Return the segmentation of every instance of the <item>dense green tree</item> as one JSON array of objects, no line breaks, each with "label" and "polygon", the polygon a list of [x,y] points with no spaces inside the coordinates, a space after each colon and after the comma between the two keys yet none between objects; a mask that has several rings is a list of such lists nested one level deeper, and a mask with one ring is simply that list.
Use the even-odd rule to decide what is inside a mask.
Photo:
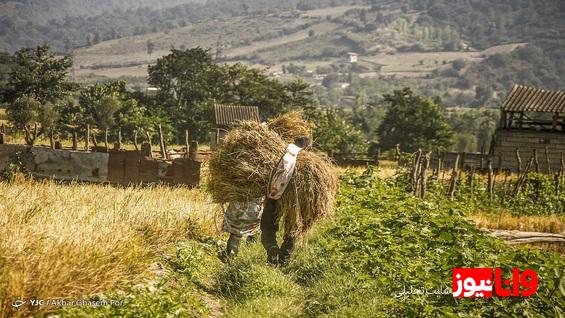
[{"label": "dense green tree", "polygon": [[386,115],[378,129],[379,143],[383,149],[392,149],[396,144],[400,144],[402,151],[414,151],[419,148],[428,150],[432,150],[449,147],[453,142],[453,132],[446,120],[444,114],[440,101],[436,98],[430,98],[426,99],[416,95],[408,88],[400,90],[395,90],[392,95],[384,95],[384,101],[388,107]]},{"label": "dense green tree", "polygon": [[125,82],[120,81],[101,84],[97,83],[86,87],[81,90],[79,97],[79,102],[80,108],[76,110],[85,114],[83,118],[83,125],[88,124],[101,129],[105,129],[113,127],[116,122],[116,114],[121,108],[121,102],[119,98],[119,94],[125,94]]},{"label": "dense green tree", "polygon": [[25,133],[24,138],[27,145],[33,145],[38,137],[43,134],[54,129],[59,118],[59,114],[55,105],[49,102],[42,104],[34,98],[26,96],[16,98],[16,100],[8,104],[7,110],[8,118],[17,128],[23,129]]},{"label": "dense green tree", "polygon": [[361,153],[367,151],[367,143],[361,131],[350,122],[342,111],[331,109],[323,109],[315,107],[305,108],[305,116],[316,125],[313,131],[314,146],[318,149],[328,152],[341,153]]},{"label": "dense green tree", "polygon": [[25,131],[25,140],[28,145],[33,145],[38,137],[54,129],[60,117],[59,110],[57,106],[59,102],[70,94],[77,86],[68,79],[67,72],[72,65],[72,61],[69,57],[57,58],[46,45],[35,48],[23,49],[14,54],[14,65],[9,75],[4,95],[4,99],[7,104],[7,113],[10,120],[15,126]]},{"label": "dense green tree", "polygon": [[219,98],[221,88],[224,79],[224,75],[214,62],[208,50],[198,47],[183,51],[172,49],[170,54],[159,59],[155,65],[149,66],[149,84],[158,88],[157,98],[163,107],[171,117],[177,133],[185,129],[189,130],[190,135],[200,139],[205,139],[209,125],[210,111],[215,99]]},{"label": "dense green tree", "polygon": [[160,123],[165,127],[169,127],[168,123],[169,119],[160,117],[162,120],[154,120],[158,117],[156,113],[152,114],[135,96],[126,90],[124,81],[115,81],[102,84],[97,83],[86,87],[82,90],[78,99],[78,103],[68,103],[63,111],[65,120],[78,124],[81,127],[71,126],[71,132],[75,129],[82,130],[87,123],[93,127],[102,130],[110,129],[110,135],[115,137],[117,130],[120,129],[124,137],[131,138],[136,130],[140,134],[151,133],[155,131],[155,127]]},{"label": "dense green tree", "polygon": [[33,98],[42,104],[49,102],[55,102],[69,95],[76,86],[68,78],[67,73],[72,65],[72,59],[68,57],[57,58],[47,44],[36,48],[27,48],[17,51],[14,56],[15,65],[9,75],[8,86],[5,96],[6,102],[10,103],[21,97],[25,96]]},{"label": "dense green tree", "polygon": [[172,50],[170,54],[159,59],[155,65],[149,67],[149,83],[159,89],[156,98],[160,106],[172,119],[178,137],[187,128],[191,136],[203,140],[207,137],[211,116],[211,110],[214,103],[225,103],[252,106],[258,106],[263,117],[268,118],[276,115],[287,109],[312,105],[314,101],[308,84],[300,80],[284,84],[275,79],[271,78],[261,69],[251,68],[239,63],[232,65],[219,65],[214,62],[208,50],[197,47],[186,50]]},{"label": "dense green tree", "polygon": [[287,108],[292,109],[308,107],[311,107],[317,104],[313,96],[313,93],[310,89],[310,84],[299,78],[284,85],[288,96],[286,104]]}]

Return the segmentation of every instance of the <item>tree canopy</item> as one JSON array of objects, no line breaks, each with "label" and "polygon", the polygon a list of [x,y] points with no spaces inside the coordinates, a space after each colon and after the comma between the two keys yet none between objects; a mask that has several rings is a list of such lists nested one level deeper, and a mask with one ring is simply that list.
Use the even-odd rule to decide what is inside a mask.
[{"label": "tree canopy", "polygon": [[265,118],[271,117],[289,109],[313,105],[314,101],[308,84],[300,80],[284,84],[275,79],[269,78],[263,70],[249,67],[239,63],[233,65],[221,64],[216,64],[208,50],[198,47],[185,50],[172,49],[170,54],[157,60],[156,64],[149,67],[149,84],[155,86],[158,90],[156,98],[160,107],[170,115],[178,135],[188,128],[190,135],[202,140],[206,137],[211,123],[211,110],[214,103],[225,103],[259,107],[261,115]]},{"label": "tree canopy", "polygon": [[56,58],[47,44],[36,48],[28,48],[17,51],[14,56],[14,66],[9,74],[3,98],[7,105],[7,111],[8,117],[15,126],[24,129],[26,143],[32,146],[38,136],[54,129],[59,118],[59,114],[57,110],[57,103],[69,95],[77,86],[67,78],[67,71],[72,65],[72,60],[68,57]]},{"label": "tree canopy", "polygon": [[391,149],[398,143],[403,151],[414,151],[420,148],[428,150],[442,149],[452,145],[453,132],[444,115],[444,111],[438,98],[430,98],[426,99],[416,95],[408,88],[400,90],[395,90],[391,95],[384,95],[384,101],[388,107],[387,112],[377,131],[378,132],[380,145],[383,149]]}]

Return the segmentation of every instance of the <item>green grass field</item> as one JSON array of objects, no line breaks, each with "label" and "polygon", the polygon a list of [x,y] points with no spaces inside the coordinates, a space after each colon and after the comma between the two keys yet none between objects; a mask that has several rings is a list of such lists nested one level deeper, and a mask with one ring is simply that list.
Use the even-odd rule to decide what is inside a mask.
[{"label": "green grass field", "polygon": [[[309,237],[296,251],[288,267],[274,268],[266,264],[263,249],[259,242],[245,244],[235,260],[223,264],[218,257],[225,243],[225,235],[220,235],[221,209],[211,203],[205,191],[171,187],[114,187],[105,185],[61,184],[51,181],[32,181],[18,177],[12,182],[0,182],[0,192],[7,200],[0,208],[0,218],[5,226],[0,229],[0,251],[10,262],[0,263],[1,317],[18,317],[54,314],[63,317],[137,317],[160,316],[191,317],[319,317],[464,316],[545,317],[558,315],[565,304],[564,278],[565,258],[558,253],[544,252],[529,246],[511,246],[485,234],[470,220],[475,213],[495,213],[503,207],[513,214],[556,218],[562,227],[565,222],[564,212],[559,207],[565,196],[552,196],[545,187],[544,196],[534,202],[535,192],[527,186],[519,198],[501,205],[498,200],[488,201],[485,188],[477,186],[472,195],[464,185],[458,191],[455,202],[446,199],[442,183],[431,178],[427,200],[417,199],[406,192],[406,172],[384,171],[343,171],[336,215],[317,224]],[[512,267],[536,269],[540,284],[537,294],[524,301],[513,301],[498,297],[482,300],[455,299],[450,295],[398,295],[405,288],[450,289],[452,267],[502,267],[507,271]],[[120,306],[23,307],[15,311],[10,305],[13,298],[28,299],[33,296],[40,298],[59,297],[117,302]]]}]

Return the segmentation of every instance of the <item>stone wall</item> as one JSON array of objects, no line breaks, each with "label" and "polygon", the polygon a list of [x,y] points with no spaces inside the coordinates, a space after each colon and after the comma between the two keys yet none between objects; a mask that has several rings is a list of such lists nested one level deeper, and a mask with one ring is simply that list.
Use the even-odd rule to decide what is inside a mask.
[{"label": "stone wall", "polygon": [[35,177],[53,178],[59,180],[73,180],[95,182],[107,182],[115,184],[154,183],[162,182],[163,183],[196,186],[200,185],[200,175],[201,161],[182,158],[176,159],[172,162],[144,157],[140,151],[123,151],[111,150],[107,152],[90,152],[66,150],[55,150],[39,147],[29,147],[21,145],[4,144],[0,146],[0,172],[12,161],[15,154],[20,152],[24,159],[26,169]]}]

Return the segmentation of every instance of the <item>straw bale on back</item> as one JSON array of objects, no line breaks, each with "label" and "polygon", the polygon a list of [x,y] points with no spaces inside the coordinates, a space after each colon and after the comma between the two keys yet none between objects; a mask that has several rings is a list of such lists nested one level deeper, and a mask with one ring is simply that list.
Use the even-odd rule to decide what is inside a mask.
[{"label": "straw bale on back", "polygon": [[333,213],[338,182],[336,172],[329,161],[310,151],[301,151],[298,156],[295,173],[284,194],[277,202],[278,206],[281,210],[284,218],[285,233],[295,237],[300,237],[310,230],[315,221]]},{"label": "straw bale on back", "polygon": [[312,137],[312,130],[315,126],[313,123],[306,121],[303,117],[301,112],[291,111],[273,119],[268,122],[268,127],[279,135],[282,139],[288,143],[292,143],[296,137],[301,136]]},{"label": "straw bale on back", "polygon": [[271,172],[285,151],[286,143],[273,131],[266,126],[253,122],[242,122],[239,126],[229,131],[222,143],[213,154],[209,163],[209,178],[208,189],[214,201],[220,203],[248,201],[258,197],[265,196]]},{"label": "straw bale on back", "polygon": [[[284,153],[288,143],[278,134],[267,126],[256,123],[245,122],[230,131],[223,142],[213,154],[210,163],[210,179],[208,185],[208,189],[214,201],[220,203],[225,203],[233,201],[245,201],[266,195],[270,176]],[[336,174],[332,165],[329,161],[313,152],[303,151],[298,155],[295,173],[284,194],[277,202],[283,218],[285,227],[285,233],[300,238],[310,229],[316,220],[329,214],[333,213],[335,196],[338,184]],[[293,130],[302,136],[308,128],[302,128]],[[294,124],[301,125],[306,121],[298,122]]]}]

